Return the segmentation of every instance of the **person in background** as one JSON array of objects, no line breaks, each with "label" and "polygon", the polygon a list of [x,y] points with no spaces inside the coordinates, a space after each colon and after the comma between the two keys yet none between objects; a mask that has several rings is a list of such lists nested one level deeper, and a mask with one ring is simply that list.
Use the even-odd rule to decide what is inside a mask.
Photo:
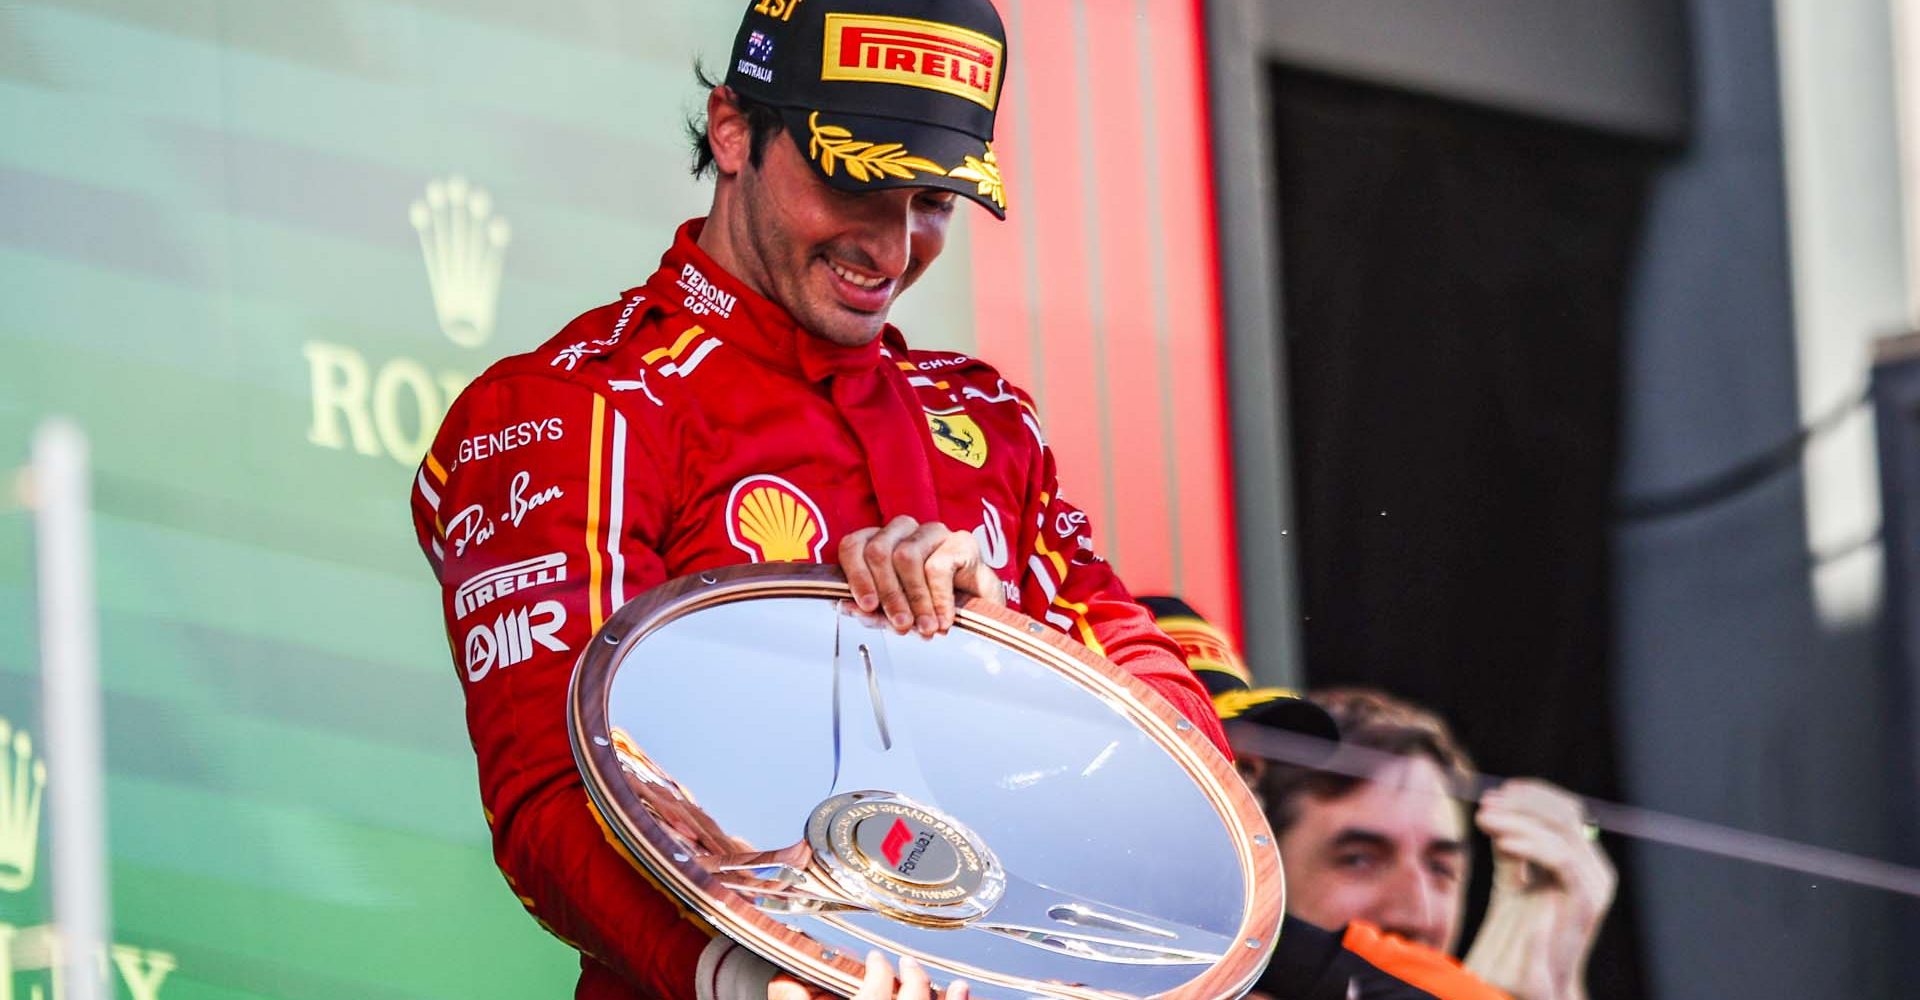
[{"label": "person in background", "polygon": [[[1465,906],[1468,814],[1455,793],[1474,785],[1474,767],[1443,721],[1425,710],[1374,691],[1336,690],[1300,697],[1285,689],[1255,687],[1252,675],[1228,638],[1178,597],[1142,596],[1164,631],[1180,643],[1232,738],[1239,733],[1279,730],[1301,751],[1290,761],[1269,760],[1248,750],[1257,739],[1236,743],[1236,766],[1266,808],[1281,849],[1289,918],[1275,957],[1253,997],[1275,1000],[1328,996],[1374,1000],[1433,997],[1445,1000],[1585,1000],[1585,963],[1613,895],[1616,876],[1604,853],[1590,840],[1578,800],[1545,781],[1511,780],[1485,796],[1474,819],[1494,844],[1495,882],[1488,914],[1464,963],[1453,959]],[[1345,747],[1398,759],[1358,779],[1338,756]]]},{"label": "person in background", "polygon": [[1473,812],[1457,795],[1475,785],[1474,766],[1443,720],[1423,708],[1374,690],[1340,689],[1314,692],[1308,697],[1331,714],[1342,734],[1342,746],[1394,757],[1362,778],[1309,764],[1270,762],[1260,782],[1284,861],[1290,913],[1322,926],[1346,928],[1350,943],[1376,937],[1447,957],[1458,949],[1468,871],[1470,822],[1491,840],[1494,862],[1493,887],[1486,916],[1462,963],[1466,971],[1521,1000],[1586,1000],[1585,965],[1616,888],[1616,875],[1576,797],[1543,780],[1509,779],[1484,795]]}]

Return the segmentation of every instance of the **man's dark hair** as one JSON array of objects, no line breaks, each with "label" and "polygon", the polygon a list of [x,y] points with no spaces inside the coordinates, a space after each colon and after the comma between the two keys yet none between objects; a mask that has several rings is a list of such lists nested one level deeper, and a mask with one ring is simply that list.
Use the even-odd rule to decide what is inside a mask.
[{"label": "man's dark hair", "polygon": [[[784,123],[778,110],[772,106],[741,95],[736,91],[730,91],[732,104],[746,114],[750,127],[750,162],[756,169],[761,166],[767,144],[784,130]],[[693,161],[692,174],[699,179],[714,168],[714,156],[705,115],[701,113],[689,117],[686,126],[692,145]],[[696,63],[694,70],[696,79],[704,90],[710,92],[724,83],[711,78],[704,68]]]},{"label": "man's dark hair", "polygon": [[[1446,722],[1432,712],[1374,689],[1350,688],[1311,692],[1307,698],[1327,710],[1339,726],[1340,744],[1403,757],[1425,757],[1433,761],[1456,788],[1465,788],[1477,776],[1472,760],[1456,740]],[[1270,763],[1260,785],[1268,806],[1269,820],[1277,834],[1283,834],[1300,818],[1300,795],[1310,795],[1323,800],[1341,798],[1355,790],[1366,779],[1277,761]]]}]

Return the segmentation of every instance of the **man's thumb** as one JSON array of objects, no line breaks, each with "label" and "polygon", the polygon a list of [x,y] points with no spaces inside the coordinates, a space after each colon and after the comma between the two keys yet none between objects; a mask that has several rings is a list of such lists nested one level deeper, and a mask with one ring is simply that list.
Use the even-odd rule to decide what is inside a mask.
[{"label": "man's thumb", "polygon": [[811,995],[807,987],[792,978],[780,975],[769,982],[767,990],[768,1000],[809,1000]]}]

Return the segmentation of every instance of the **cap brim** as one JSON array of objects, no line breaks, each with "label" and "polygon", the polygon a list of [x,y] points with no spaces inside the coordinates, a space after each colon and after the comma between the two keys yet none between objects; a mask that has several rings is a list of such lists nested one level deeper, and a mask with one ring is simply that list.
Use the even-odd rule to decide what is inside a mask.
[{"label": "cap brim", "polygon": [[844,114],[801,108],[781,108],[781,115],[800,151],[821,178],[839,191],[858,192],[899,188],[930,188],[953,191],[981,204],[1000,219],[1006,219],[1005,196],[997,162],[989,143],[971,134],[924,123],[881,117]]},{"label": "cap brim", "polygon": [[1245,706],[1231,721],[1243,721],[1334,742],[1340,739],[1337,723],[1326,710],[1310,701],[1281,693],[1273,689],[1256,689],[1248,694],[1255,696],[1272,692],[1272,699]]}]

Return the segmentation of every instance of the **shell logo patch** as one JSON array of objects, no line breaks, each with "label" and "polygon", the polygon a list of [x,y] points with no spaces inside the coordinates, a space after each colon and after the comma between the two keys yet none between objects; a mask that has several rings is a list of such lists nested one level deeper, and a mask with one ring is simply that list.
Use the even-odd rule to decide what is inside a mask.
[{"label": "shell logo patch", "polygon": [[975,421],[960,410],[943,413],[924,411],[934,444],[944,454],[977,469],[984,465],[988,456],[988,448],[984,434]]},{"label": "shell logo patch", "polygon": [[816,503],[802,490],[780,477],[762,474],[741,479],[732,489],[727,506],[727,524],[730,540],[735,547],[748,554],[754,563],[819,561],[827,536],[824,517]]}]

